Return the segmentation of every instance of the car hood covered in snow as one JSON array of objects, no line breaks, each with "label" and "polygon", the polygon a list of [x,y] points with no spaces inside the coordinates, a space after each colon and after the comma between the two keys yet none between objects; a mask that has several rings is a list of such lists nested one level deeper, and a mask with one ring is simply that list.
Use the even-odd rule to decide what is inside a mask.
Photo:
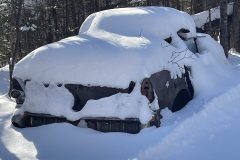
[{"label": "car hood covered in snow", "polygon": [[[158,7],[140,7],[138,8],[129,8],[115,9],[98,12],[91,15],[84,22],[77,36],[71,37],[39,48],[30,53],[17,64],[14,71],[14,76],[24,80],[28,79],[39,82],[48,83],[71,83],[96,86],[107,86],[121,88],[125,88],[129,86],[130,81],[141,81],[144,77],[148,77],[152,74],[163,69],[169,70],[173,77],[182,74],[184,66],[189,63],[186,58],[183,62],[183,57],[190,57],[192,54],[177,34],[180,29],[184,28],[190,31],[189,36],[193,37],[196,36],[195,25],[191,17],[187,14],[170,8]],[[171,44],[167,43],[164,39],[172,36]]]}]

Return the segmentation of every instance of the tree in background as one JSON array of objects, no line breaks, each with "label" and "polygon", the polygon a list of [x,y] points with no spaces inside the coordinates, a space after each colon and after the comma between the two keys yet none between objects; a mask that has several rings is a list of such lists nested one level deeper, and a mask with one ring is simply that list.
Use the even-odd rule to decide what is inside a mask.
[{"label": "tree in background", "polygon": [[13,48],[11,58],[9,62],[10,84],[9,91],[11,91],[12,87],[12,76],[15,63],[16,59],[17,51],[18,53],[20,46],[19,48],[20,36],[20,21],[22,9],[22,7],[24,0],[12,0],[11,2],[11,6],[12,12],[11,10],[12,16],[13,25],[15,29],[15,39],[13,39]]},{"label": "tree in background", "polygon": [[238,52],[240,52],[240,7],[239,9],[240,5],[240,0],[235,0],[234,3],[233,9],[232,22],[232,38],[233,46],[231,47],[236,48],[234,49]]},{"label": "tree in background", "polygon": [[10,41],[11,34],[10,36],[11,30],[11,24],[9,22],[10,15],[9,11],[10,12],[8,8],[10,4],[7,0],[0,0],[0,63],[0,68],[2,65],[6,65],[8,62],[9,57],[10,59],[11,49],[11,39]]},{"label": "tree in background", "polygon": [[228,17],[227,12],[228,4],[228,0],[220,0],[220,18],[221,16],[220,21],[220,42],[223,47],[226,57],[228,57],[228,49],[229,51],[228,44]]}]

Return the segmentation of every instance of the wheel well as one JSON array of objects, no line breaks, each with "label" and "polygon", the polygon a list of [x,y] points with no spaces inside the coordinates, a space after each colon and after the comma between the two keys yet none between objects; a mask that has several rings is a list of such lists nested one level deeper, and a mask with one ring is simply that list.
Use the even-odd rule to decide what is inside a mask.
[{"label": "wheel well", "polygon": [[171,109],[169,109],[173,112],[179,111],[181,109],[192,99],[191,93],[188,93],[190,92],[186,89],[181,89],[183,90],[180,90],[175,98]]}]

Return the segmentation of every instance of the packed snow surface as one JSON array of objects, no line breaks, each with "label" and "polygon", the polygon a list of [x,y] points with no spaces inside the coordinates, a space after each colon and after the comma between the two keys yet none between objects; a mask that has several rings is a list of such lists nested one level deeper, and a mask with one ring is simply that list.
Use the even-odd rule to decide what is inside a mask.
[{"label": "packed snow surface", "polygon": [[[158,7],[140,7],[138,8],[112,9],[95,13],[89,16],[82,25],[78,36],[67,38],[55,43],[50,44],[39,48],[30,53],[17,64],[14,71],[14,76],[24,80],[29,79],[37,82],[50,83],[71,83],[96,86],[107,86],[121,88],[127,88],[131,81],[139,82],[145,77],[149,77],[154,73],[163,69],[169,70],[173,78],[181,75],[183,71],[183,65],[189,65],[187,61],[178,61],[177,65],[173,61],[184,56],[189,56],[193,53],[186,49],[186,46],[177,34],[177,31],[183,28],[190,30],[189,36],[196,36],[195,25],[190,15],[170,8]],[[164,39],[172,36],[172,44],[167,43]],[[174,52],[180,54],[176,59],[172,60]]]}]

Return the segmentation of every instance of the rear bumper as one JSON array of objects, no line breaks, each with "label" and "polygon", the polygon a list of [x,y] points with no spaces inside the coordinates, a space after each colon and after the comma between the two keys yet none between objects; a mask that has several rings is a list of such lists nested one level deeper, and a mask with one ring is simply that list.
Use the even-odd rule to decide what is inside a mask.
[{"label": "rear bumper", "polygon": [[86,124],[87,127],[90,128],[103,132],[121,132],[132,133],[134,134],[139,132],[142,128],[142,126],[139,120],[140,119],[132,118],[128,118],[123,120],[116,118],[108,118],[96,117],[98,118],[89,117],[83,118],[79,120],[75,121],[70,121],[68,120],[64,117],[60,117],[54,116],[47,114],[41,114],[25,112],[24,114],[18,114],[13,116],[12,119],[12,124],[16,127],[20,128],[31,127],[35,127],[48,124],[57,123],[63,123],[61,122],[69,123],[76,126],[82,126],[78,124]]}]

